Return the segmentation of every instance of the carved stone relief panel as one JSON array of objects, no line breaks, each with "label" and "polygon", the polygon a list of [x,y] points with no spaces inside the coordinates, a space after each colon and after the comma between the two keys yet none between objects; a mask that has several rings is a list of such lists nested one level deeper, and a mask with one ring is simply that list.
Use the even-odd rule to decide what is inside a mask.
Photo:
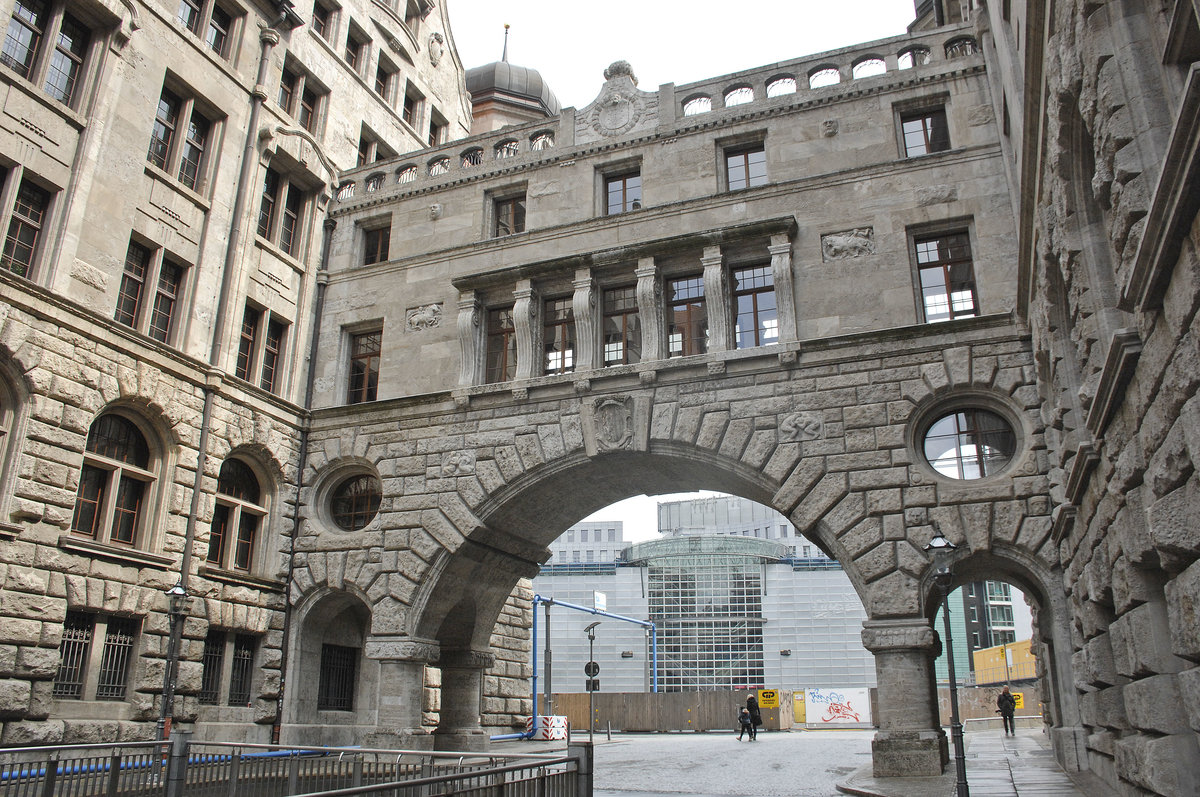
[{"label": "carved stone relief panel", "polygon": [[821,241],[823,261],[831,261],[848,259],[875,254],[876,250],[873,235],[873,228],[865,227],[823,235]]}]

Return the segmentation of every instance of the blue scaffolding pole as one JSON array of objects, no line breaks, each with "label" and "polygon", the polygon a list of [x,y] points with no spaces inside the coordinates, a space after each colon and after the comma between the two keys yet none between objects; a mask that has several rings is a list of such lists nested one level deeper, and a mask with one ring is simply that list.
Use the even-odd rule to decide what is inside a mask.
[{"label": "blue scaffolding pole", "polygon": [[[650,656],[651,692],[657,692],[657,644],[656,625],[651,621],[640,620],[597,609],[544,597],[536,593],[533,600],[532,645],[532,708],[533,726],[528,732],[493,736],[491,740],[501,740],[531,738],[536,731],[539,714],[538,709],[538,616],[537,609],[539,604],[546,604],[547,624],[546,635],[547,653],[549,655],[549,610],[551,606],[557,606],[639,625],[647,629],[650,637]],[[545,665],[549,681],[550,663],[547,659]]]}]

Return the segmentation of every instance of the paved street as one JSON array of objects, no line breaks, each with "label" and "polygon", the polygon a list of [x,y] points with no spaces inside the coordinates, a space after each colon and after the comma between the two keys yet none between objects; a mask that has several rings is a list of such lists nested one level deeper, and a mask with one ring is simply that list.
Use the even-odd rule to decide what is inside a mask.
[{"label": "paved street", "polygon": [[[872,730],[761,732],[757,742],[738,741],[732,733],[613,734],[610,742],[603,733],[596,736],[595,797],[826,797],[839,794],[838,785],[847,793],[873,797],[952,797],[955,789],[953,767],[940,777],[875,780],[870,774]],[[1112,793],[1088,773],[1076,778],[1081,788],[1058,767],[1040,729],[1025,729],[1008,739],[998,731],[980,731],[966,734],[966,763],[971,795],[977,797],[1107,797]],[[532,743],[516,743],[523,752],[534,752]]]}]

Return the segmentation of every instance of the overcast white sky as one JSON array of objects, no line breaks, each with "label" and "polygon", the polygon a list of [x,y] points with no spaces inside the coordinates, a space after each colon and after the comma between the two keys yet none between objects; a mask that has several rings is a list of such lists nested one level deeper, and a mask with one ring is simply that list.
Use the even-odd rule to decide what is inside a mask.
[{"label": "overcast white sky", "polygon": [[627,60],[632,66],[641,90],[654,91],[662,83],[682,84],[904,33],[914,17],[914,0],[840,0],[836,2],[761,0],[742,0],[730,3],[688,3],[659,0],[614,0],[572,3],[547,0],[442,0],[448,4],[453,34],[465,69],[500,60],[504,44],[504,23],[510,24],[508,62],[538,70],[556,94],[563,107],[583,108],[595,99],[603,83],[603,70],[614,61]]},{"label": "overcast white sky", "polygon": [[[584,108],[596,98],[603,83],[603,70],[615,60],[629,61],[643,91],[654,91],[663,83],[683,84],[904,33],[914,16],[914,0],[840,0],[836,2],[761,0],[699,4],[652,0],[567,3],[548,0],[442,0],[448,4],[454,39],[465,69],[500,60],[504,47],[504,25],[509,23],[508,62],[537,69],[552,88],[563,107]],[[638,497],[609,506],[587,520],[623,520],[626,540],[639,541],[656,535],[658,500],[679,500],[701,494]]]}]

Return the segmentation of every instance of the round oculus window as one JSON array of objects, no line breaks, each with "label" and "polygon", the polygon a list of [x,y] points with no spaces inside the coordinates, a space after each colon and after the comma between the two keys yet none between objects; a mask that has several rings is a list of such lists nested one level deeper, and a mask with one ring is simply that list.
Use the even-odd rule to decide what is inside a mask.
[{"label": "round oculus window", "polygon": [[331,497],[330,509],[333,521],[341,529],[351,531],[362,529],[374,519],[380,507],[382,493],[380,481],[372,475],[357,475],[342,481],[334,490]]},{"label": "round oculus window", "polygon": [[1016,436],[1010,424],[997,413],[980,409],[961,409],[940,417],[930,425],[924,436],[923,445],[925,458],[937,472],[947,477],[960,480],[980,479],[1001,472],[1013,458],[1016,447]]}]

